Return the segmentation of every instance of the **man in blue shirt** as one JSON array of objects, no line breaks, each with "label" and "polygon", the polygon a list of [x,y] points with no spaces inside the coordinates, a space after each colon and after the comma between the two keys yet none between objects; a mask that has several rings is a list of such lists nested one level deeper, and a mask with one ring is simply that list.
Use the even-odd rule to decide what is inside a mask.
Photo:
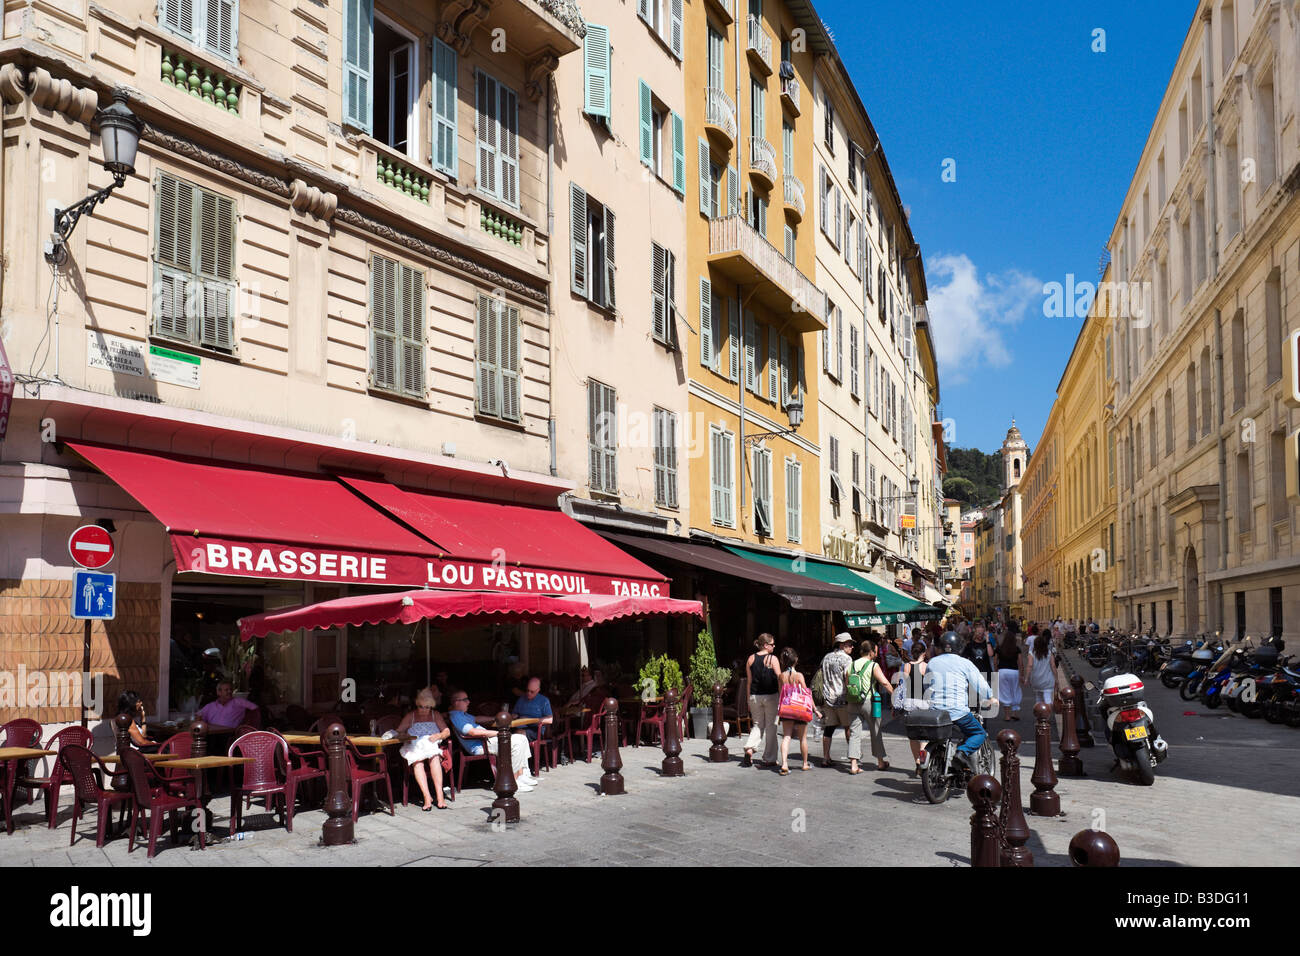
[{"label": "man in blue shirt", "polygon": [[533,677],[527,681],[525,694],[515,701],[513,711],[517,717],[538,718],[540,722],[538,725],[522,727],[523,732],[530,741],[536,741],[541,726],[554,723],[550,700],[540,693],[541,683],[539,678]]},{"label": "man in blue shirt", "polygon": [[935,643],[934,654],[927,667],[924,683],[924,695],[933,709],[947,710],[965,738],[957,750],[957,759],[973,770],[971,756],[986,740],[987,734],[982,724],[971,711],[971,704],[981,708],[994,696],[990,686],[971,661],[959,655],[960,638],[953,631],[947,631]]},{"label": "man in blue shirt", "polygon": [[[469,713],[469,698],[465,691],[453,691],[450,710],[448,716],[457,737],[469,755],[481,755],[485,747],[488,753],[498,756],[498,732],[481,727]],[[536,787],[538,780],[528,773],[528,760],[531,748],[526,737],[519,733],[511,733],[510,738],[511,761],[518,788],[522,792],[528,792]]]}]

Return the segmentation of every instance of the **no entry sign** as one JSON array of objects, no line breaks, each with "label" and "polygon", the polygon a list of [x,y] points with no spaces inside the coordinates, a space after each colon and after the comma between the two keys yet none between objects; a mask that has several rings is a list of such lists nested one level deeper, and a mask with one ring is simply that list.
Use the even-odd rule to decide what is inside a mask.
[{"label": "no entry sign", "polygon": [[85,568],[94,569],[104,567],[112,560],[114,553],[114,545],[111,537],[107,531],[95,525],[88,525],[77,528],[70,537],[68,544],[70,555],[75,562]]}]

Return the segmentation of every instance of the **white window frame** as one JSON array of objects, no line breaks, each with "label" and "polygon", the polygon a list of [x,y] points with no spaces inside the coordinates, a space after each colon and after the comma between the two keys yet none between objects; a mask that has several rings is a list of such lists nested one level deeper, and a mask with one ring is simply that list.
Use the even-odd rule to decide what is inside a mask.
[{"label": "white window frame", "polygon": [[656,506],[674,509],[678,508],[677,432],[678,414],[654,405],[652,412],[654,447]]},{"label": "white window frame", "polygon": [[[411,63],[408,71],[407,96],[410,107],[407,123],[407,144],[404,155],[413,160],[419,160],[420,128],[419,124],[420,102],[420,44],[417,37],[401,26],[376,10],[374,14],[374,23],[382,21],[386,27],[405,38],[410,51]],[[385,65],[388,72],[389,98],[389,130],[391,138],[393,125],[393,80],[390,52],[389,63]],[[372,125],[373,121],[373,93],[378,64],[372,62]],[[403,152],[390,144],[384,144],[396,152]]]},{"label": "white window frame", "polygon": [[[775,537],[775,524],[772,512],[772,454],[770,449],[762,445],[755,445],[751,458],[753,492],[752,511],[753,527],[756,533],[763,537]],[[764,510],[767,526],[766,535],[759,530],[759,513],[760,507]]]},{"label": "white window frame", "polygon": [[[589,462],[588,487],[593,492],[618,496],[618,470],[617,465],[618,431],[617,392],[615,388],[595,379],[588,379],[587,386],[588,414],[588,440]],[[593,415],[593,400],[598,402],[600,410]],[[598,459],[600,463],[598,475],[593,467]],[[594,427],[599,433],[593,432]]]},{"label": "white window frame", "polygon": [[[788,455],[785,459],[786,471],[786,533],[787,541],[798,544],[801,540],[801,477],[802,465],[798,458]],[[791,477],[793,473],[794,480],[792,488]]]},{"label": "white window frame", "polygon": [[238,44],[239,0],[232,0],[231,41],[231,50],[228,54],[220,50],[208,37],[209,3],[216,3],[218,0],[192,0],[191,19],[191,30],[188,34],[167,24],[167,8],[173,4],[180,5],[184,0],[159,0],[157,7],[157,17],[159,28],[167,33],[181,38],[211,54],[234,64],[238,63]]},{"label": "white window frame", "polygon": [[[710,441],[710,455],[711,523],[718,526],[735,529],[736,523],[735,478],[735,434],[727,429],[711,423],[709,427]],[[726,472],[726,485],[719,482],[720,463],[718,453],[720,447],[725,445],[727,451]],[[719,495],[726,495],[725,509],[727,513],[723,514],[721,507],[724,503]]]}]

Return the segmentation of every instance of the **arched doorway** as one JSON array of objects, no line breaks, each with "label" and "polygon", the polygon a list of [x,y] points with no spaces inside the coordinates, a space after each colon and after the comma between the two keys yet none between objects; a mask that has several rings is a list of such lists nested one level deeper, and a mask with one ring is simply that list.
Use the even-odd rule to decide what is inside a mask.
[{"label": "arched doorway", "polygon": [[1199,605],[1199,579],[1197,559],[1194,548],[1188,548],[1186,555],[1184,576],[1185,584],[1185,591],[1184,595],[1186,630],[1189,636],[1197,634],[1200,628]]}]

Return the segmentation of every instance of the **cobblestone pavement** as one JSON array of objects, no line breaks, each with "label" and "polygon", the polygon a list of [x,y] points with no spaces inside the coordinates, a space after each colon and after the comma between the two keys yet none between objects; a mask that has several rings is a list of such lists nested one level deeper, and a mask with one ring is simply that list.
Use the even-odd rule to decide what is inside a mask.
[{"label": "cobblestone pavement", "polygon": [[[925,803],[910,770],[910,755],[898,721],[887,728],[886,745],[895,767],[878,773],[869,758],[861,775],[848,775],[842,736],[833,747],[840,766],[803,773],[792,754],[790,776],[739,767],[740,741],[729,738],[730,763],[709,764],[706,741],[684,742],[685,778],[660,778],[660,749],[623,749],[626,796],[598,796],[599,762],[571,764],[545,774],[537,791],[520,795],[522,821],[499,833],[489,824],[490,791],[471,787],[444,812],[421,813],[418,804],[387,813],[362,814],[351,846],[329,849],[318,847],[323,812],[299,812],[291,835],[256,807],[248,818],[252,839],[222,842],[202,853],[162,841],[155,861],[147,861],[143,847],[128,856],[124,838],[95,849],[92,824],[83,823],[76,846],[68,848],[70,822],[66,807],[56,830],[47,830],[37,805],[18,809],[13,836],[0,835],[0,865],[155,866],[382,866],[780,864],[957,866],[968,864],[970,806],[963,795],[936,807]],[[1142,788],[1111,769],[1110,748],[1098,746],[1082,751],[1087,777],[1059,783],[1063,817],[1048,819],[1027,816],[1036,866],[1065,865],[1069,838],[1095,821],[1102,822],[1121,848],[1124,865],[1291,865],[1297,861],[1290,828],[1300,815],[1300,732],[1184,703],[1157,682],[1148,684],[1148,700],[1172,749],[1152,788]],[[1031,740],[1022,748],[1022,796],[1028,804],[1034,747]],[[214,800],[219,833],[230,807],[227,798]],[[993,732],[1009,726],[1027,734],[1033,722],[1008,723],[992,721]],[[1068,653],[1085,678],[1096,672]],[[810,741],[812,754],[820,757],[821,741]],[[1230,816],[1236,823],[1229,833],[1220,827]]]}]

